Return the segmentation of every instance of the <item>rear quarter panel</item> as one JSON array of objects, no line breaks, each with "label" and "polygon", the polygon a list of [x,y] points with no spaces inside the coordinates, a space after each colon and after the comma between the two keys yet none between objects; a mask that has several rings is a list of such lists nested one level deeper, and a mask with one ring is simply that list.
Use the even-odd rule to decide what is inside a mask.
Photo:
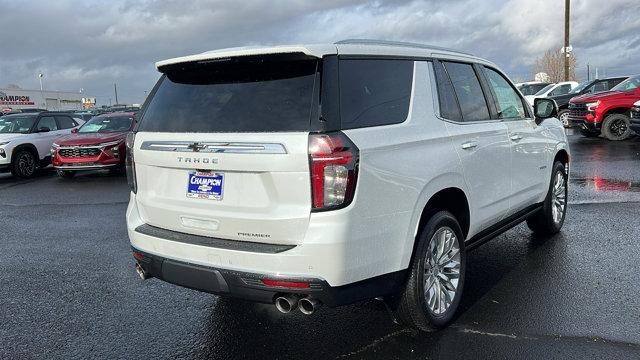
[{"label": "rear quarter panel", "polygon": [[444,123],[434,116],[434,103],[432,99],[429,66],[427,62],[415,62],[412,96],[408,118],[404,123],[392,125],[348,130],[344,131],[360,150],[360,163],[358,183],[350,214],[353,224],[348,231],[349,245],[348,254],[363,254],[353,261],[361,262],[357,277],[361,279],[407,268],[411,257],[418,224],[422,210],[431,196],[439,190],[449,187],[465,188],[458,157],[450,142]]}]

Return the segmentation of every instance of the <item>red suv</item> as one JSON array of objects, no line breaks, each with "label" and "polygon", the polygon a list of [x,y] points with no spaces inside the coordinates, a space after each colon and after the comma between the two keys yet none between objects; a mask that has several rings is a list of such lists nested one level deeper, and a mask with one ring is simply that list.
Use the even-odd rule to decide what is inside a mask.
[{"label": "red suv", "polygon": [[125,140],[128,133],[132,131],[135,125],[135,112],[120,112],[100,115],[92,118],[72,134],[57,140],[51,148],[53,166],[61,177],[73,177],[77,171],[85,170],[108,169],[115,171],[122,171],[125,163]]},{"label": "red suv", "polygon": [[582,134],[587,137],[595,137],[602,133],[608,140],[623,140],[631,136],[633,132],[630,127],[630,110],[635,102],[640,99],[640,74],[622,82],[611,89],[611,91],[594,94],[589,94],[571,98],[569,105],[569,121],[570,125],[580,127]]}]

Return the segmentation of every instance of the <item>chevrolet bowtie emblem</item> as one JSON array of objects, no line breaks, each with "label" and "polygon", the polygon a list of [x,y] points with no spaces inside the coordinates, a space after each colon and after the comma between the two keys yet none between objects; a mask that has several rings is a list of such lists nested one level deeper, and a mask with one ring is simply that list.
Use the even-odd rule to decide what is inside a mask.
[{"label": "chevrolet bowtie emblem", "polygon": [[198,152],[201,150],[205,149],[207,146],[203,144],[196,142],[192,143],[194,144],[190,144],[186,147],[194,152]]}]

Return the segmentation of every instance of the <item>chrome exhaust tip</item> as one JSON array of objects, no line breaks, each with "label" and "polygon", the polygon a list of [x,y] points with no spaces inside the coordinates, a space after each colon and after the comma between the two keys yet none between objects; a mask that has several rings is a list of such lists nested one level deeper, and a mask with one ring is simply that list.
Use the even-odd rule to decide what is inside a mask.
[{"label": "chrome exhaust tip", "polygon": [[303,314],[308,315],[310,315],[314,313],[319,304],[319,301],[313,298],[307,297],[306,297],[299,300],[299,304],[300,310]]},{"label": "chrome exhaust tip", "polygon": [[145,280],[149,278],[150,278],[150,276],[137,262],[135,268],[136,272],[141,279],[141,280]]},{"label": "chrome exhaust tip", "polygon": [[286,314],[297,309],[298,305],[298,296],[289,294],[291,295],[284,295],[276,297],[274,301],[275,306],[281,313]]}]

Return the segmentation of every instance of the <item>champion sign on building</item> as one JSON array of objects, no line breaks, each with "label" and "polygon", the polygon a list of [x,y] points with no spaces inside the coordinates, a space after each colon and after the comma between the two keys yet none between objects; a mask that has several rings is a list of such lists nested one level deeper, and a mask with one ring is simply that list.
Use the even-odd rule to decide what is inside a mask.
[{"label": "champion sign on building", "polygon": [[4,92],[0,91],[0,105],[19,106],[30,105],[34,105],[34,104],[33,100],[32,102],[29,96],[21,95],[8,95]]}]

